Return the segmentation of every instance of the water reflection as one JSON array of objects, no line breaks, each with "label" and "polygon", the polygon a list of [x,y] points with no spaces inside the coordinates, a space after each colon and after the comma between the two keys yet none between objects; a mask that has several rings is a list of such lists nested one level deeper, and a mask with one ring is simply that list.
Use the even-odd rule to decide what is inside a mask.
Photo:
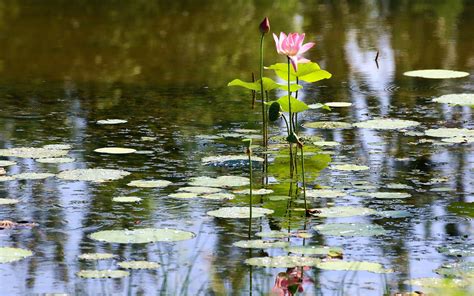
[{"label": "water reflection", "polygon": [[[379,117],[392,117],[422,121],[419,131],[433,127],[472,127],[472,108],[451,107],[430,103],[430,97],[454,92],[472,92],[474,76],[454,81],[429,81],[404,77],[403,71],[425,68],[447,68],[471,72],[474,67],[474,46],[469,28],[474,25],[472,1],[394,1],[385,0],[331,1],[151,1],[47,2],[9,0],[0,3],[0,35],[3,41],[0,50],[0,147],[39,146],[52,143],[70,143],[76,162],[58,166],[39,164],[31,160],[19,160],[18,166],[6,168],[9,174],[31,171],[55,172],[67,169],[93,167],[122,168],[133,172],[135,178],[166,178],[180,185],[190,176],[242,173],[239,168],[211,168],[200,165],[201,157],[221,153],[241,153],[240,140],[201,141],[196,136],[226,132],[236,127],[258,128],[259,112],[250,111],[250,94],[222,87],[234,77],[246,78],[257,65],[258,35],[252,30],[266,14],[271,18],[273,31],[301,30],[317,43],[316,50],[308,56],[333,73],[333,78],[308,87],[300,96],[308,103],[335,101],[353,102],[352,107],[335,109],[328,113],[307,113],[303,120],[335,120],[353,122]],[[40,227],[0,230],[0,244],[33,249],[36,256],[16,264],[1,265],[2,291],[7,294],[55,292],[82,293],[160,293],[165,295],[228,294],[269,293],[274,286],[275,275],[281,273],[278,286],[291,277],[286,270],[253,269],[249,288],[248,267],[241,263],[249,256],[231,244],[244,236],[245,223],[210,219],[204,213],[219,206],[220,202],[176,201],[165,198],[173,190],[147,191],[129,189],[122,181],[102,185],[51,180],[0,182],[0,197],[17,198],[23,201],[15,207],[0,207],[0,219],[27,220],[38,223]],[[337,204],[366,206],[379,210],[408,210],[412,216],[396,220],[372,218],[329,219],[328,222],[366,222],[383,225],[391,234],[382,238],[345,238],[316,236],[306,241],[310,245],[322,244],[344,247],[346,259],[380,262],[398,271],[387,278],[367,273],[351,274],[349,280],[343,273],[313,270],[305,272],[319,285],[305,285],[306,293],[327,295],[340,290],[342,285],[347,293],[358,291],[365,295],[381,295],[386,287],[392,291],[408,290],[404,279],[435,275],[432,270],[455,259],[439,253],[435,247],[453,242],[469,242],[473,232],[472,218],[451,213],[448,206],[453,202],[473,202],[473,161],[471,145],[449,146],[419,143],[420,136],[402,132],[359,130],[305,131],[343,144],[334,149],[333,162],[365,164],[372,168],[367,173],[339,174],[326,170],[310,184],[335,187],[349,193],[344,199],[314,201],[315,207]],[[120,246],[95,243],[87,237],[92,231],[109,227],[130,228],[137,225],[171,227],[195,231],[198,239],[188,242],[139,246]],[[114,268],[115,262],[84,263],[77,260],[79,253],[110,251],[123,259],[152,260],[160,262],[163,268],[154,272],[136,272],[126,281],[85,281],[77,279],[75,273],[81,268]],[[351,194],[362,191],[354,186],[360,180],[383,191],[389,182],[411,185],[413,198],[398,202],[372,200]],[[262,221],[263,229],[301,229],[303,219],[281,219],[288,207],[285,200],[277,217]],[[153,152],[123,158],[93,154],[94,149],[111,145],[132,147]],[[144,202],[134,207],[112,204],[111,196],[133,194],[144,198]],[[94,121],[106,118],[126,118],[130,123],[120,127],[98,127]],[[279,60],[269,39],[266,48],[268,62]],[[157,137],[155,142],[142,141],[140,137]],[[378,69],[373,60],[378,50],[380,54]],[[282,250],[268,250],[269,255],[280,255]]]}]

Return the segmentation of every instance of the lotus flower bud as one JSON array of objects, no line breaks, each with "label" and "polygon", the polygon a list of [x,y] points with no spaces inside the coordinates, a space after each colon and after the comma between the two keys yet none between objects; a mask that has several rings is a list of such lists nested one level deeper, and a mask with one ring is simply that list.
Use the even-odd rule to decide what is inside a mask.
[{"label": "lotus flower bud", "polygon": [[269,32],[270,30],[270,23],[268,18],[266,16],[263,21],[261,23],[259,27],[261,33],[264,34]]}]

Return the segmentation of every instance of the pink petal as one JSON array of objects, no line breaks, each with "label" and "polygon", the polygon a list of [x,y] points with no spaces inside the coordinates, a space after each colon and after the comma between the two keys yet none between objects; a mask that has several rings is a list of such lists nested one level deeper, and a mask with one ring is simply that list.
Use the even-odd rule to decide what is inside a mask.
[{"label": "pink petal", "polygon": [[297,67],[298,63],[297,57],[293,57],[289,56],[289,58],[294,70],[295,70],[295,72],[297,71]]},{"label": "pink petal", "polygon": [[315,44],[314,42],[311,42],[307,43],[300,47],[300,48],[298,52],[298,54],[302,54],[312,48]]},{"label": "pink petal", "polygon": [[281,52],[279,53],[283,54],[285,53],[285,49],[283,45],[284,43],[287,39],[287,35],[285,33],[281,32],[280,34],[279,41],[279,45]]},{"label": "pink petal", "polygon": [[300,34],[296,37],[298,37],[297,40],[297,46],[299,49],[302,45],[305,37],[305,33],[301,33],[303,34]]},{"label": "pink petal", "polygon": [[311,60],[301,57],[298,58],[298,63],[309,63],[310,61]]},{"label": "pink petal", "polygon": [[273,37],[275,41],[277,51],[280,55],[281,52],[281,49],[279,45],[279,40],[276,34],[274,33],[273,32]]}]

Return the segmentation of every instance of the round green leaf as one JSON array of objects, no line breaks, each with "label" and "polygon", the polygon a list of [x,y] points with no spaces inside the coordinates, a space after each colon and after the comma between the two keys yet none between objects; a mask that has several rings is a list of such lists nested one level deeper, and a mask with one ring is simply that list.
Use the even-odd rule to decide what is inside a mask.
[{"label": "round green leaf", "polygon": [[393,271],[386,269],[385,270],[381,264],[377,263],[362,261],[351,261],[335,260],[333,261],[328,261],[320,262],[316,267],[321,269],[328,270],[361,271],[366,271],[374,273],[389,273]]},{"label": "round green leaf", "polygon": [[256,257],[245,260],[246,264],[254,266],[266,267],[281,268],[287,268],[303,266],[315,266],[321,261],[316,258],[307,257],[289,256],[277,256],[275,257]]},{"label": "round green leaf", "polygon": [[383,235],[386,233],[385,229],[381,226],[372,224],[358,223],[333,223],[329,224],[326,224],[314,226],[313,229],[319,232],[324,235],[343,236],[374,236]]},{"label": "round green leaf", "polygon": [[[250,212],[249,207],[225,207],[217,210],[207,212],[208,215],[213,216],[219,218],[237,218],[235,219],[244,218],[250,218]],[[258,218],[266,215],[271,214],[275,211],[268,209],[262,208],[252,207],[252,218]]]},{"label": "round green leaf", "polygon": [[161,266],[159,263],[150,261],[123,261],[125,262],[120,262],[118,263],[119,267],[126,269],[156,269],[160,267]]},{"label": "round green leaf", "polygon": [[376,129],[383,130],[393,130],[406,129],[406,128],[418,126],[421,123],[414,121],[409,120],[391,119],[373,119],[375,120],[370,120],[362,122],[354,123],[353,126],[360,128]]},{"label": "round green leaf", "polygon": [[104,260],[111,259],[116,256],[115,255],[110,253],[85,253],[78,256],[78,258],[82,260]]},{"label": "round green leaf", "polygon": [[256,240],[241,240],[243,241],[238,241],[232,244],[234,245],[234,246],[242,248],[253,248],[258,249],[277,248],[284,248],[288,246],[289,242],[280,241],[276,241]]},{"label": "round green leaf", "polygon": [[165,229],[153,228],[141,228],[143,229],[127,230],[108,230],[96,232],[91,234],[90,237],[95,240],[111,243],[131,244],[140,243],[165,242],[171,242],[184,240],[191,239],[195,237],[194,233],[186,231],[164,228]]},{"label": "round green leaf", "polygon": [[469,73],[467,72],[449,70],[439,69],[427,69],[425,70],[420,70],[408,71],[404,73],[403,74],[403,75],[411,77],[418,77],[432,79],[445,79],[460,78],[464,77],[469,76]]},{"label": "round green leaf", "polygon": [[165,180],[135,180],[128,183],[127,186],[143,188],[162,188],[166,187],[171,184],[172,184],[172,182]]},{"label": "round green leaf", "polygon": [[130,175],[130,173],[122,170],[106,169],[77,169],[75,170],[70,170],[64,171],[58,174],[57,177],[64,180],[82,181],[103,182],[107,181],[120,179],[126,176]]},{"label": "round green leaf", "polygon": [[25,258],[33,255],[34,254],[30,251],[25,249],[8,247],[0,247],[0,264],[3,263],[8,263],[18,261]]},{"label": "round green leaf", "polygon": [[121,278],[129,276],[130,274],[129,272],[121,270],[82,270],[77,273],[78,277],[85,278],[93,279],[104,278]]}]

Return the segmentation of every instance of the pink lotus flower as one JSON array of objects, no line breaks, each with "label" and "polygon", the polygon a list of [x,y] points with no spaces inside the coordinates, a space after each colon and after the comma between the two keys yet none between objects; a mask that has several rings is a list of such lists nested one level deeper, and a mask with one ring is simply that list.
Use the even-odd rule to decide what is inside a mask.
[{"label": "pink lotus flower", "polygon": [[313,47],[316,43],[310,42],[303,45],[303,41],[305,37],[305,34],[293,33],[289,33],[288,36],[281,31],[279,39],[274,33],[273,36],[275,41],[278,54],[285,55],[289,58],[295,71],[297,71],[297,67],[298,63],[307,63],[311,61],[305,58],[301,55]]}]

